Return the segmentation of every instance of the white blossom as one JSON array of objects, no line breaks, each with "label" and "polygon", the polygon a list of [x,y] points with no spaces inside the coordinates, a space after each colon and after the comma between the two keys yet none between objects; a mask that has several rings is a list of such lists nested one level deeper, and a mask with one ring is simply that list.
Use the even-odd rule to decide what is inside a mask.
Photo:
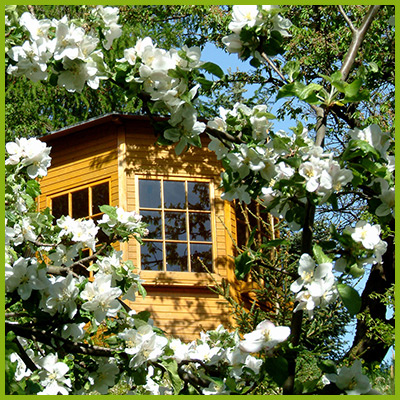
[{"label": "white blossom", "polygon": [[234,5],[232,9],[232,20],[229,25],[228,28],[235,33],[239,34],[242,29],[246,26],[249,27],[253,27],[257,22],[257,17],[259,12],[257,5]]},{"label": "white blossom", "polygon": [[80,57],[81,55],[80,45],[83,40],[85,36],[85,32],[83,28],[77,26],[71,22],[69,22],[67,16],[64,16],[60,21],[52,20],[56,28],[55,47],[53,56],[55,60],[62,60],[67,57],[70,60],[74,60]]},{"label": "white blossom", "polygon": [[90,373],[88,377],[89,382],[91,385],[91,389],[96,391],[103,395],[108,393],[108,389],[115,384],[116,377],[119,372],[119,368],[112,359],[110,359],[111,362],[100,361],[98,368],[95,372]]},{"label": "white blossom", "polygon": [[38,363],[41,368],[39,375],[40,379],[40,383],[45,389],[37,394],[39,395],[56,395],[58,394],[67,395],[70,390],[71,386],[71,379],[64,377],[69,371],[68,365],[62,362],[59,362],[56,354],[48,354],[47,356],[38,361]]},{"label": "white blossom", "polygon": [[285,341],[290,334],[290,328],[285,326],[275,326],[270,320],[265,320],[257,325],[256,329],[253,331],[244,335],[244,340],[240,342],[239,347],[242,351],[249,353],[255,353],[264,350],[269,351],[273,348],[278,344]]},{"label": "white blossom", "polygon": [[100,275],[92,282],[86,283],[84,290],[80,293],[81,298],[86,301],[82,304],[82,308],[88,311],[93,311],[97,323],[101,323],[107,316],[111,317],[115,317],[121,306],[117,298],[122,295],[122,290],[117,287],[112,287],[112,276],[108,275]]},{"label": "white blossom", "polygon": [[46,270],[43,268],[38,268],[37,261],[35,258],[28,259],[21,257],[12,264],[14,265],[6,264],[5,267],[5,284],[7,292],[12,292],[16,290],[22,299],[26,300],[31,296],[32,290],[42,290],[49,286],[49,282],[46,275]]},{"label": "white blossom", "polygon": [[48,33],[50,29],[53,25],[52,21],[48,19],[44,19],[38,20],[29,12],[24,12],[21,16],[19,21],[21,26],[24,26],[28,30],[33,41],[38,41],[42,43],[46,43],[49,41],[48,37]]},{"label": "white blossom", "polygon": [[25,364],[17,353],[12,353],[10,356],[10,360],[12,363],[17,362],[17,366],[15,372],[14,377],[16,381],[21,381],[23,378],[28,377],[32,374],[32,371],[28,368],[27,368]]},{"label": "white blossom", "polygon": [[195,346],[192,346],[189,351],[189,358],[193,360],[199,360],[204,362],[210,365],[215,365],[222,358],[224,350],[220,347],[216,346],[217,347],[212,347],[207,343],[202,343]]},{"label": "white blossom", "polygon": [[82,248],[82,244],[78,244],[67,247],[63,244],[59,244],[56,248],[54,252],[48,255],[49,259],[53,262],[53,265],[60,266],[70,267],[74,263],[74,259],[78,256],[78,251]]},{"label": "white blossom", "polygon": [[247,191],[248,186],[246,185],[241,185],[235,184],[233,188],[229,191],[225,192],[221,195],[221,198],[228,201],[234,201],[232,200],[237,199],[240,201],[242,201],[248,204],[251,202],[251,198],[248,192]]},{"label": "white blossom", "polygon": [[381,240],[380,238],[381,228],[379,224],[372,225],[367,222],[362,220],[357,222],[354,228],[348,227],[347,226],[346,231],[350,233],[353,240],[361,243],[364,248],[369,249],[373,249]]},{"label": "white blossom", "polygon": [[338,374],[326,374],[326,376],[330,381],[335,383],[338,388],[345,391],[349,395],[356,395],[367,394],[371,389],[371,385],[367,376],[362,374],[362,366],[361,361],[358,359],[354,361],[351,367],[344,367],[340,368]]},{"label": "white blossom", "polygon": [[125,352],[128,354],[133,356],[130,362],[129,367],[135,368],[140,366],[147,361],[155,361],[163,354],[165,346],[169,343],[166,337],[156,334],[153,330],[152,326],[148,324],[144,324],[137,329],[126,329],[121,333],[117,335],[125,341]]},{"label": "white blossom", "polygon": [[77,298],[79,291],[76,285],[78,283],[77,279],[73,277],[72,273],[70,273],[65,277],[60,276],[56,278],[51,281],[52,283],[48,289],[48,296],[46,300],[45,305],[44,311],[48,312],[53,316],[56,312],[63,313],[67,313],[69,318],[73,318],[77,311],[77,307],[75,299]]},{"label": "white blossom", "polygon": [[15,165],[20,162],[22,166],[27,167],[27,173],[30,178],[33,179],[39,176],[41,177],[47,175],[47,169],[50,165],[51,161],[49,154],[51,150],[51,147],[47,147],[46,143],[42,142],[35,138],[26,139],[26,138],[17,139],[13,142],[6,143],[6,149],[10,156],[6,161],[6,164]]},{"label": "white blossom", "polygon": [[355,140],[361,140],[365,141],[371,145],[375,149],[379,152],[383,159],[387,159],[387,151],[390,145],[391,139],[389,133],[383,133],[380,128],[377,124],[373,124],[362,130],[356,128],[348,132],[351,138]]}]

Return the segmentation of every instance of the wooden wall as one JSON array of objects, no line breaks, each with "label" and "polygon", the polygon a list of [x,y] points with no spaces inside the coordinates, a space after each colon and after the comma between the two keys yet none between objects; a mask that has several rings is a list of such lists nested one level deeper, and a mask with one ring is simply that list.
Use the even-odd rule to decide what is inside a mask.
[{"label": "wooden wall", "polygon": [[[192,149],[178,158],[173,147],[161,147],[154,144],[156,139],[148,122],[142,118],[112,122],[107,122],[87,129],[84,124],[79,128],[62,136],[56,134],[45,139],[52,148],[52,165],[46,177],[42,181],[42,194],[39,199],[39,207],[43,210],[48,204],[48,196],[99,180],[107,178],[111,178],[111,204],[121,206],[129,211],[138,209],[136,190],[136,177],[178,177],[207,178],[213,182],[215,219],[214,220],[214,245],[215,273],[212,278],[220,282],[222,278],[233,284],[234,278],[232,261],[233,247],[228,230],[234,235],[236,226],[232,208],[228,203],[221,200],[219,189],[221,166],[213,153],[203,145],[203,149]],[[221,323],[227,328],[233,323],[230,310],[225,300],[209,289],[213,284],[213,280],[205,274],[182,272],[169,272],[142,271],[141,275],[149,295],[145,299],[139,298],[129,306],[138,312],[144,310],[150,311],[155,324],[167,333],[188,341],[199,337],[199,331],[214,329]],[[126,244],[121,245],[126,259],[132,260],[135,266],[139,265],[139,245],[133,240]]]},{"label": "wooden wall", "polygon": [[[214,197],[214,206],[215,215],[213,231],[214,235],[214,249],[215,271],[214,278],[220,283],[222,278],[233,282],[233,265],[228,255],[232,255],[232,245],[227,229],[232,230],[231,209],[221,198],[219,189],[221,166],[215,155],[207,149],[208,138],[203,138],[203,149],[192,148],[187,152],[177,157],[174,147],[154,145],[156,137],[149,132],[149,125],[144,121],[136,121],[126,125],[125,133],[126,147],[126,153],[124,166],[127,182],[127,205],[129,210],[138,208],[138,199],[136,193],[137,177],[155,178],[159,177],[209,178],[212,182]],[[222,324],[227,328],[232,322],[229,308],[225,300],[210,290],[208,286],[212,286],[213,282],[206,274],[183,272],[166,272],[142,271],[141,276],[145,281],[145,285],[148,295],[145,299],[138,299],[132,306],[136,311],[149,310],[153,317],[157,326],[169,333],[188,341],[199,337],[200,330],[211,330]],[[134,261],[135,266],[139,264],[139,246],[135,241],[131,241],[127,249],[128,258]]]},{"label": "wooden wall", "polygon": [[52,147],[50,155],[52,159],[51,167],[48,172],[47,176],[42,179],[41,184],[42,194],[39,198],[39,208],[44,210],[48,205],[49,197],[58,193],[107,178],[111,179],[111,205],[117,205],[119,201],[118,174],[118,165],[117,160],[118,154],[116,125],[112,124],[108,124],[98,127],[94,127],[84,131],[79,131],[53,139],[49,136],[46,140],[47,144]]}]

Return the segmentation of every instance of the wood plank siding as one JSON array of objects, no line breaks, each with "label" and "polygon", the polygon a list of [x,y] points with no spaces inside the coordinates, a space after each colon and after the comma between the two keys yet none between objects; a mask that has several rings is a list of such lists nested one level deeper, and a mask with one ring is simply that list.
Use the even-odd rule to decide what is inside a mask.
[{"label": "wood plank siding", "polygon": [[[99,180],[110,179],[111,195],[111,204],[120,206],[130,211],[139,209],[138,192],[138,179],[181,179],[206,181],[211,183],[212,216],[211,221],[214,268],[212,278],[207,273],[159,271],[140,271],[148,295],[145,299],[139,298],[129,305],[138,312],[144,310],[150,311],[155,325],[170,334],[188,341],[197,338],[200,330],[207,330],[215,328],[220,324],[229,327],[232,322],[230,309],[225,300],[210,290],[209,286],[225,278],[231,285],[235,284],[232,259],[234,252],[231,235],[235,236],[236,225],[234,212],[230,204],[221,200],[219,189],[221,166],[215,155],[206,147],[208,138],[203,138],[203,149],[192,148],[181,156],[177,156],[173,147],[162,147],[154,144],[156,139],[148,119],[138,116],[113,115],[109,117],[102,117],[50,135],[43,139],[52,147],[52,165],[47,176],[42,180],[42,194],[39,199],[40,210],[49,205],[49,196]],[[140,246],[133,240],[123,246],[125,259],[131,260],[140,269]]]}]

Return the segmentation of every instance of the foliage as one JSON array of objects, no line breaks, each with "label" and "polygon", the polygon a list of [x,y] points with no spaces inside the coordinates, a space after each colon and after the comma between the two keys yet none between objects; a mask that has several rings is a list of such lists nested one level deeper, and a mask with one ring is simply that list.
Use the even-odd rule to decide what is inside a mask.
[{"label": "foliage", "polygon": [[[391,330],[371,324],[367,309],[385,299],[378,315],[393,295],[384,292],[394,283],[394,145],[392,125],[394,39],[393,6],[315,7],[232,6],[231,19],[225,7],[209,7],[210,28],[202,24],[206,9],[192,6],[132,7],[38,7],[6,6],[7,97],[23,108],[27,78],[34,82],[29,93],[51,94],[40,108],[29,107],[33,113],[21,124],[10,124],[6,163],[6,394],[82,394],[96,391],[104,395],[119,381],[127,381],[130,394],[375,394],[360,359],[380,361],[391,342]],[[153,325],[148,312],[136,313],[123,302],[146,294],[131,261],[124,262],[112,243],[135,237],[138,241],[149,232],[138,214],[109,206],[100,207],[104,215],[96,224],[92,219],[74,220],[67,215],[56,219],[48,209],[37,213],[34,200],[40,193],[40,177],[45,176],[51,161],[50,150],[38,139],[24,137],[48,117],[46,128],[53,129],[59,123],[70,123],[74,109],[84,119],[110,105],[122,105],[122,111],[136,111],[141,107],[152,120],[155,115],[168,115],[168,121],[157,126],[160,144],[174,145],[178,155],[192,146],[201,147],[200,135],[206,133],[211,139],[210,146],[224,167],[221,185],[224,199],[249,205],[257,201],[269,217],[258,219],[258,230],[250,227],[245,247],[241,247],[235,261],[237,279],[253,276],[255,294],[251,317],[244,318],[244,310],[236,303],[242,336],[238,330],[231,332],[220,326],[188,344],[170,337]],[[201,61],[201,47],[209,40],[207,35],[256,69],[255,77],[266,76],[261,89],[249,104],[238,102],[213,112],[198,99],[231,82],[217,63]],[[361,315],[350,359],[337,363],[329,352],[349,316]],[[264,93],[288,100],[277,117],[299,115],[298,103],[310,108],[289,132],[273,130],[274,117],[260,98]],[[354,288],[354,283],[371,265],[371,276],[361,296]],[[138,24],[136,31],[122,30],[121,21],[129,28],[134,20],[161,22],[149,32],[146,23]],[[314,232],[317,225],[326,226],[327,216],[336,216],[340,224],[332,223],[320,237]],[[383,47],[388,68],[373,56],[377,45]],[[276,289],[273,299],[264,298],[269,284]],[[326,327],[325,331],[322,319],[340,318]],[[69,92],[66,102],[59,102],[59,93]],[[359,338],[367,323],[370,335]],[[206,124],[200,117],[202,112],[211,115]],[[282,305],[282,311],[273,316],[277,303]],[[232,89],[240,98],[240,84]],[[293,232],[298,232],[299,242],[292,240]],[[107,236],[100,244],[98,232]],[[303,46],[309,49],[301,60]],[[277,230],[276,221],[286,221]]]}]

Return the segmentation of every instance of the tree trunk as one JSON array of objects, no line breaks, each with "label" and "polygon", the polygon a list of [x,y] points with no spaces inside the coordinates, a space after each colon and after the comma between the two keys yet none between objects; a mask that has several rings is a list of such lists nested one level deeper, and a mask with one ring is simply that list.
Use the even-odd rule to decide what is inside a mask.
[{"label": "tree trunk", "polygon": [[[372,269],[361,297],[362,299],[361,312],[368,311],[373,319],[379,319],[385,322],[386,306],[377,299],[371,299],[369,294],[374,293],[384,294],[391,286],[395,281],[395,257],[394,236],[390,235],[386,240],[388,245],[386,253],[383,256],[383,263],[374,265]],[[356,334],[351,348],[345,357],[356,358],[360,357],[368,363],[375,362],[381,362],[389,349],[387,345],[374,336],[372,338],[365,336],[369,329],[364,320],[357,320]],[[390,227],[394,232],[394,218],[390,223]]]}]

